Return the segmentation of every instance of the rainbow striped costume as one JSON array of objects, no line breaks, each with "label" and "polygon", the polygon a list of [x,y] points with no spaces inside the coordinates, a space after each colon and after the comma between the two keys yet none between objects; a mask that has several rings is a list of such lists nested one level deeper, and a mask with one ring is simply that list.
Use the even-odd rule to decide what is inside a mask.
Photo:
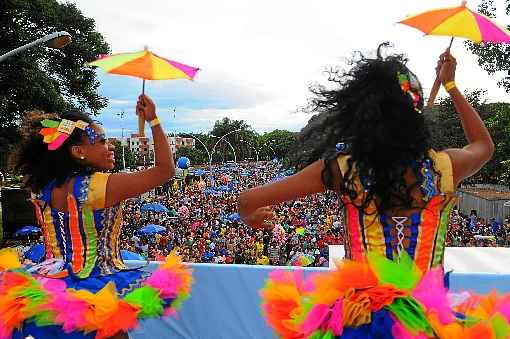
[{"label": "rainbow striped costume", "polygon": [[173,254],[152,274],[136,269],[127,269],[120,256],[119,239],[122,223],[122,204],[105,208],[106,187],[109,174],[97,172],[89,176],[74,176],[72,193],[67,196],[68,212],[61,212],[51,207],[50,203],[54,182],[48,184],[34,200],[36,215],[44,237],[46,253],[46,259],[43,263],[23,268],[9,250],[0,250],[0,338],[18,337],[23,338],[29,335],[46,338],[63,336],[104,338],[122,331],[126,332],[136,327],[138,319],[172,314],[189,293],[191,284],[191,271],[182,264],[178,257]]},{"label": "rainbow striped costume", "polygon": [[[494,293],[487,296],[449,293],[444,281],[444,275],[442,267],[446,233],[451,211],[456,202],[451,162],[447,153],[430,151],[429,157],[413,169],[420,180],[425,207],[392,215],[376,213],[375,203],[371,203],[366,210],[361,211],[353,205],[349,197],[340,197],[346,206],[345,227],[346,260],[336,263],[337,269],[324,273],[313,274],[304,279],[302,271],[274,270],[261,293],[263,301],[262,306],[267,321],[279,337],[323,339],[342,338],[460,338],[508,338],[510,334],[510,295],[498,296]],[[339,168],[344,177],[348,172],[349,154],[340,154],[337,159]],[[365,193],[365,186],[353,170],[352,174],[359,200]]]}]

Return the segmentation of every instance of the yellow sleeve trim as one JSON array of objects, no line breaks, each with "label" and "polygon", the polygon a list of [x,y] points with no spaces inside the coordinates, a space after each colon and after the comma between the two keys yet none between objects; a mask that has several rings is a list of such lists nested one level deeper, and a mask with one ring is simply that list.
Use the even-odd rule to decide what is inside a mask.
[{"label": "yellow sleeve trim", "polygon": [[88,205],[93,209],[101,209],[105,208],[106,188],[109,175],[111,175],[107,173],[97,172],[92,175],[89,187],[88,198]]},{"label": "yellow sleeve trim", "polygon": [[454,193],[455,190],[453,180],[453,175],[452,164],[450,158],[448,154],[444,152],[438,152],[431,150],[429,154],[434,163],[434,167],[436,171],[437,171],[441,174],[440,183],[440,191],[443,193]]}]

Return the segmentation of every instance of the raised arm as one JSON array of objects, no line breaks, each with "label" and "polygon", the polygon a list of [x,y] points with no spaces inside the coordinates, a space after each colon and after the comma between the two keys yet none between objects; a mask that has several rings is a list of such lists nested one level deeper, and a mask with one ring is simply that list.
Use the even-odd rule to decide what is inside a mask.
[{"label": "raised arm", "polygon": [[143,117],[145,121],[150,123],[154,142],[155,154],[155,162],[154,166],[142,171],[134,173],[117,173],[110,175],[107,185],[106,198],[106,207],[114,205],[125,199],[138,196],[147,191],[163,184],[169,180],[175,173],[175,167],[173,159],[166,136],[161,125],[157,119],[155,106],[152,100],[146,95],[141,95],[138,100],[136,110],[137,114]]},{"label": "raised arm", "polygon": [[468,144],[462,148],[454,148],[445,150],[452,162],[453,172],[453,177],[455,188],[459,185],[461,181],[477,173],[482,167],[486,163],[491,159],[494,152],[494,144],[490,135],[484,123],[477,112],[470,104],[454,83],[456,66],[456,59],[451,55],[449,49],[441,55],[438,63],[437,72],[442,83],[448,91],[459,115]]},{"label": "raised arm", "polygon": [[272,226],[264,222],[265,221],[272,219],[272,211],[268,206],[274,205],[283,202],[312,194],[327,191],[323,183],[321,177],[324,166],[324,160],[318,160],[297,173],[282,180],[247,190],[241,193],[239,197],[238,204],[239,212],[242,220],[249,225],[255,228]]}]

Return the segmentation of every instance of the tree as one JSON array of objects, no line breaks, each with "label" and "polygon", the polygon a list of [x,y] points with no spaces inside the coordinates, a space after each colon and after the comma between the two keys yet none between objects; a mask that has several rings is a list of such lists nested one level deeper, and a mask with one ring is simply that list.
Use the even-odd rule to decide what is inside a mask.
[{"label": "tree", "polygon": [[260,157],[271,157],[275,156],[280,159],[286,156],[292,146],[296,140],[296,133],[285,130],[276,129],[271,132],[264,134],[258,137],[258,144],[260,148]]},{"label": "tree", "polygon": [[[234,147],[239,160],[243,159],[249,151],[249,147],[246,143],[255,140],[256,134],[244,120],[232,120],[226,117],[215,122],[211,135],[218,137],[222,137],[228,133],[238,130],[237,132],[229,134],[225,139]],[[225,142],[220,142],[217,146],[213,155],[213,159],[224,159],[231,151],[230,146]],[[210,150],[211,152],[218,139],[216,137],[216,141],[213,141],[213,145]]]},{"label": "tree", "polygon": [[134,154],[131,151],[128,146],[122,146],[120,141],[115,141],[114,144],[115,148],[114,152],[115,160],[115,164],[114,171],[118,172],[119,171],[123,170],[122,149],[123,147],[124,149],[124,156],[125,164],[126,168],[131,168],[136,167],[136,162]]},{"label": "tree", "polygon": [[[506,44],[483,43],[477,44],[470,42],[466,42],[466,45],[472,53],[478,56],[478,64],[489,74],[494,74],[497,72],[503,71],[507,74],[498,83],[498,85],[510,93],[510,72],[508,71],[510,68],[510,45]],[[479,12],[486,15],[489,17],[495,17],[496,9],[494,4],[494,0],[483,0],[479,6]],[[505,0],[506,14],[510,16],[510,0]],[[510,22],[506,23],[508,29],[510,29]]]},{"label": "tree", "polygon": [[[68,31],[72,36],[73,42],[59,51],[43,48],[31,48],[0,63],[0,154],[5,154],[18,137],[17,126],[24,113],[29,110],[38,109],[49,112],[61,112],[68,109],[77,108],[96,114],[107,105],[107,99],[97,94],[98,82],[93,70],[85,67],[85,62],[94,60],[99,54],[108,53],[109,48],[103,37],[95,29],[93,20],[84,16],[73,3],[60,3],[55,0],[2,0],[0,6],[0,55],[56,31]],[[6,156],[0,159],[0,169],[6,165]]]},{"label": "tree", "polygon": [[[496,149],[494,156],[477,174],[469,179],[469,182],[478,183],[489,183],[506,185],[510,185],[510,163],[505,161],[510,158],[510,103],[488,103],[484,98],[485,92],[480,90],[465,93],[468,100],[477,111],[487,127],[493,139]],[[427,112],[426,115],[430,127],[432,142],[432,147],[439,150],[447,148],[463,148],[467,143],[462,126],[450,97],[440,99],[439,104],[435,105],[433,109]]]},{"label": "tree", "polygon": [[207,164],[209,160],[206,152],[202,150],[195,148],[187,146],[182,146],[177,149],[176,153],[176,157],[178,160],[178,158],[183,156],[189,158],[192,165],[205,164]]}]

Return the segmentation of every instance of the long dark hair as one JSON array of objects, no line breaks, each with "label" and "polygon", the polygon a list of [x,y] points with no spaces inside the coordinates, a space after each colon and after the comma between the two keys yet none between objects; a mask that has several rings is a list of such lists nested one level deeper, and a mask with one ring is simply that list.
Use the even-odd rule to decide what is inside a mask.
[{"label": "long dark hair", "polygon": [[21,127],[22,139],[13,153],[10,160],[11,166],[17,173],[25,176],[25,185],[30,188],[33,192],[38,192],[51,181],[55,180],[57,186],[62,185],[69,176],[79,174],[89,174],[92,170],[84,166],[76,161],[71,154],[71,146],[82,144],[87,136],[85,132],[79,128],[75,128],[72,133],[58,149],[53,151],[48,151],[48,144],[43,142],[43,136],[39,133],[42,128],[41,122],[45,119],[65,119],[75,121],[81,120],[88,123],[93,123],[93,121],[87,114],[77,111],[69,111],[64,113],[59,116],[56,114],[49,114],[37,111],[27,113]]},{"label": "long dark hair", "polygon": [[[372,59],[358,52],[350,62],[351,67],[348,71],[330,70],[329,75],[336,88],[330,89],[318,85],[310,88],[314,96],[308,107],[311,111],[317,113],[300,132],[292,159],[295,165],[301,166],[306,165],[322,157],[326,162],[326,167],[323,173],[324,184],[331,188],[331,177],[330,166],[338,155],[335,149],[337,143],[344,142],[351,157],[348,163],[348,172],[344,173],[339,194],[349,196],[353,200],[358,197],[359,193],[355,186],[356,177],[361,179],[366,194],[356,206],[361,209],[366,209],[371,201],[375,200],[379,213],[397,207],[411,207],[412,199],[404,178],[405,171],[414,163],[420,163],[428,158],[428,152],[430,148],[430,135],[421,112],[423,105],[423,98],[418,80],[406,66],[407,59],[402,55],[398,54],[382,57],[382,50],[390,44],[384,42],[377,50],[377,56]],[[398,78],[399,73],[413,79],[419,95],[418,101],[412,99],[408,93],[404,93]],[[350,173],[356,173],[352,178]]]}]

